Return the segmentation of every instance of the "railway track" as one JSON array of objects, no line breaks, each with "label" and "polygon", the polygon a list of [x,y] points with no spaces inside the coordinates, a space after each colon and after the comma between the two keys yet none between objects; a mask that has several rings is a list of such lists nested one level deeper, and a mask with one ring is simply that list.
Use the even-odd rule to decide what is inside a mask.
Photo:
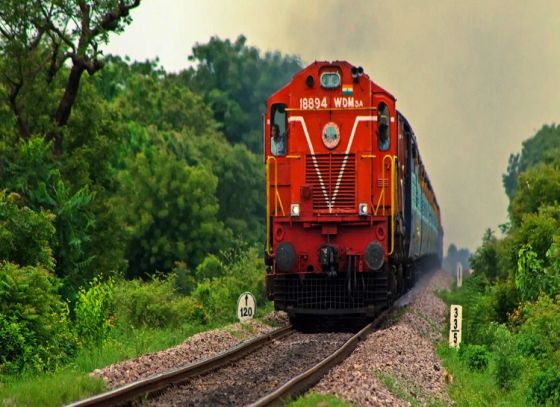
[{"label": "railway track", "polygon": [[342,333],[304,334],[296,332],[292,327],[281,328],[241,344],[227,351],[205,360],[147,378],[72,404],[71,407],[100,406],[116,406],[136,401],[148,405],[237,405],[264,406],[277,405],[304,392],[316,383],[334,366],[344,360],[369,333],[383,322],[391,308],[380,315],[356,334]]}]

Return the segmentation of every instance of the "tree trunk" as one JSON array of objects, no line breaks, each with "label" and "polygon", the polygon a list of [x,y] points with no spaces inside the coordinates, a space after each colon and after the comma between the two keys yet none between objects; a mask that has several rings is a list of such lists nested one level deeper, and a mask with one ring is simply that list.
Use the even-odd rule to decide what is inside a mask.
[{"label": "tree trunk", "polygon": [[85,68],[80,65],[76,64],[72,66],[64,94],[60,102],[56,112],[55,119],[56,128],[50,138],[54,141],[53,152],[54,150],[55,155],[60,155],[62,151],[63,136],[62,129],[68,122],[70,117],[72,108],[75,102],[78,93],[80,80]]}]

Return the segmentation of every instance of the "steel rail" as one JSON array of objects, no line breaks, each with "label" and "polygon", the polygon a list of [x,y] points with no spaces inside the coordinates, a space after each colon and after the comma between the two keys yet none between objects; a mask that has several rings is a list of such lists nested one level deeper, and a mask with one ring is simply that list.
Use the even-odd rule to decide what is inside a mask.
[{"label": "steel rail", "polygon": [[180,384],[194,377],[222,367],[251,353],[268,343],[294,333],[293,327],[287,326],[270,332],[248,341],[243,342],[228,350],[206,359],[186,365],[182,367],[157,374],[131,383],[107,392],[103,393],[69,404],[68,407],[113,406],[117,406],[142,398],[171,386]]},{"label": "steel rail", "polygon": [[315,384],[332,368],[348,357],[361,341],[365,339],[371,332],[382,323],[395,307],[391,307],[384,311],[373,321],[367,325],[356,334],[345,342],[340,348],[317,364],[301,374],[293,378],[270,393],[249,405],[249,407],[260,407],[281,405],[286,401],[303,393]]}]

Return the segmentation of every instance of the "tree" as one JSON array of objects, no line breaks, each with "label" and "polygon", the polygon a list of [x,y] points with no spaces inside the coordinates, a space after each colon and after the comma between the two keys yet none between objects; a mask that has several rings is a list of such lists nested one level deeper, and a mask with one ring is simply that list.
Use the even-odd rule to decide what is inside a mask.
[{"label": "tree", "polygon": [[193,48],[193,54],[188,58],[197,65],[178,74],[177,80],[203,96],[205,101],[213,110],[215,119],[221,124],[225,136],[232,143],[244,143],[254,152],[260,152],[262,148],[262,115],[265,110],[266,99],[290,80],[292,75],[301,69],[301,61],[295,56],[284,56],[278,52],[261,54],[257,48],[246,46],[246,37],[240,36],[233,42],[212,37],[207,44],[196,44]]},{"label": "tree", "polygon": [[512,201],[517,189],[517,179],[521,173],[540,162],[549,163],[559,159],[560,153],[560,125],[551,124],[553,125],[545,125],[532,137],[524,141],[521,153],[510,155],[506,174],[503,175],[503,184],[507,195]]},{"label": "tree", "polygon": [[520,224],[523,216],[530,213],[537,213],[541,206],[550,205],[560,202],[560,169],[551,165],[537,164],[519,175],[517,185],[516,192],[510,204],[510,213],[512,222],[514,226]]},{"label": "tree", "polygon": [[[53,148],[56,155],[62,153],[64,133],[61,129],[67,124],[77,97],[81,78],[84,72],[92,75],[104,66],[100,46],[107,42],[110,32],[121,32],[126,24],[130,22],[130,10],[139,6],[141,0],[112,0],[90,1],[85,0],[46,2],[39,0],[5,0],[0,3],[0,50],[2,57],[0,68],[0,81],[7,90],[7,102],[16,120],[19,133],[22,138],[28,138],[34,133],[45,133],[49,140],[53,139]],[[41,106],[36,99],[38,88],[43,88],[41,100],[47,102],[39,116],[31,111]],[[70,70],[65,68],[66,62],[70,62]],[[28,103],[32,100],[36,103]]]},{"label": "tree", "polygon": [[221,248],[225,239],[223,224],[217,220],[218,205],[215,195],[217,180],[210,171],[203,167],[193,167],[162,149],[154,149],[149,156],[141,152],[136,155],[120,175],[124,184],[122,205],[127,208],[130,237],[128,246],[129,276],[152,274],[156,271],[167,272],[172,269],[176,261],[183,261],[192,269],[201,262],[207,253],[215,252]]}]

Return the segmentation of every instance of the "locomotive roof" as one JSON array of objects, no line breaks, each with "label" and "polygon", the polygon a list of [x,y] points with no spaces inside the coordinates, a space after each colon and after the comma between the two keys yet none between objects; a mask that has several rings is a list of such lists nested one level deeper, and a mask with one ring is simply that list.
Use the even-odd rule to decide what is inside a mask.
[{"label": "locomotive roof", "polygon": [[[286,90],[294,79],[300,76],[307,75],[311,72],[319,72],[320,69],[324,67],[338,66],[349,73],[353,66],[357,68],[359,67],[351,64],[347,61],[334,60],[336,61],[315,61],[293,75],[291,81],[281,88],[276,92],[269,98],[273,98],[278,95],[286,91]],[[365,72],[361,75],[371,83],[371,89],[373,93],[384,93],[395,101],[396,101],[396,97],[391,93],[382,87],[372,80],[368,74],[364,71]]]}]

